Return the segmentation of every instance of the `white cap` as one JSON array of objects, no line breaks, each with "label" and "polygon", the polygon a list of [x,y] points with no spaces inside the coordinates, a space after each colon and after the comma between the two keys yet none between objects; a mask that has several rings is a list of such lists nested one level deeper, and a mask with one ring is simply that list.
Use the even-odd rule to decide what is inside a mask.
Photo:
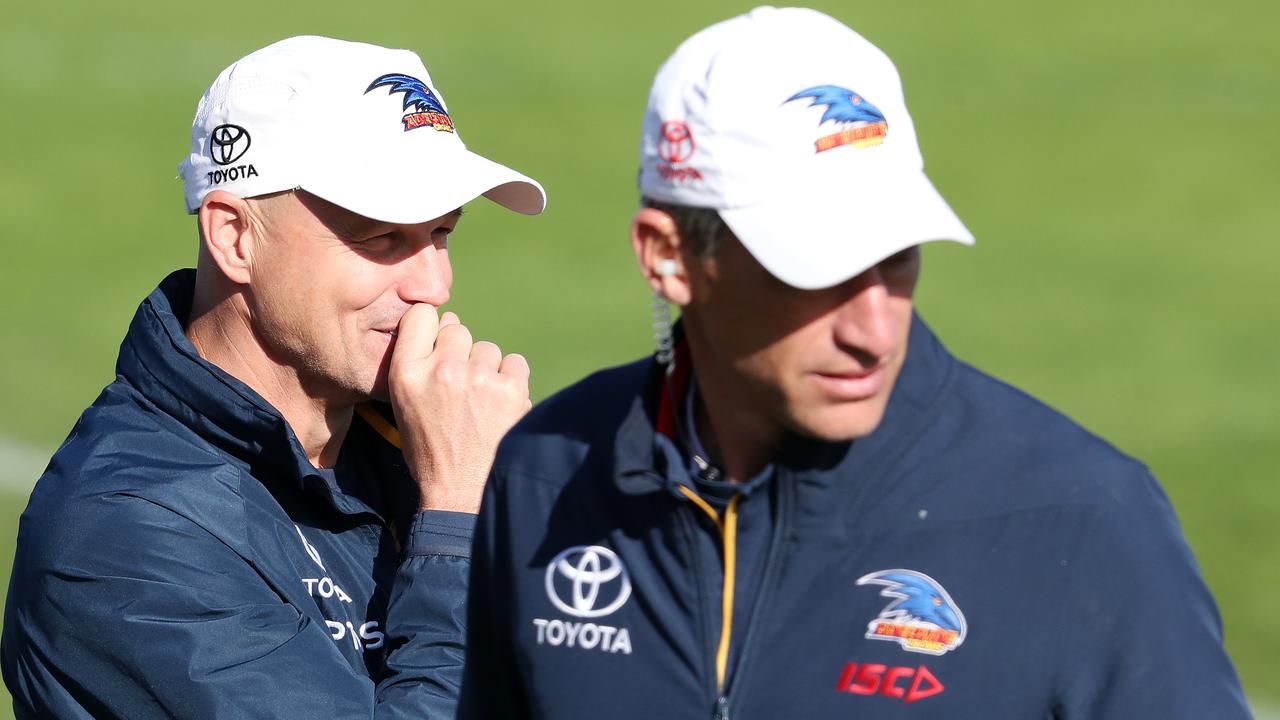
[{"label": "white cap", "polygon": [[923,174],[923,162],[896,68],[885,54],[860,35],[827,15],[808,9],[763,7],[705,29],[684,42],[659,70],[650,94],[641,140],[639,186],[644,197],[673,204],[714,208],[755,259],[777,278],[799,289],[830,287],[860,273],[898,251],[926,241],[946,239],[972,245],[973,237]]},{"label": "white cap", "polygon": [[220,73],[198,104],[192,128],[190,155],[179,165],[188,213],[197,211],[204,197],[215,188],[246,197],[299,188],[355,213],[383,222],[411,224],[435,219],[482,195],[514,211],[535,215],[545,208],[545,194],[538,182],[465,149],[442,98],[419,57],[411,51],[313,36],[288,38],[245,56]]}]

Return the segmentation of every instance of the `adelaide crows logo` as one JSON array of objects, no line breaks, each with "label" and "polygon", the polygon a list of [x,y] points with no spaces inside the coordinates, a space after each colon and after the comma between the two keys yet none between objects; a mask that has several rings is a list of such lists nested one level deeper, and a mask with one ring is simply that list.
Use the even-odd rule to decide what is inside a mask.
[{"label": "adelaide crows logo", "polygon": [[895,569],[870,573],[857,580],[856,585],[876,584],[884,586],[879,595],[893,600],[868,625],[867,638],[898,642],[904,650],[940,656],[961,645],[967,632],[967,626],[963,614],[943,587],[927,575],[911,570]]},{"label": "adelaide crows logo", "polygon": [[380,86],[389,86],[389,94],[404,93],[403,110],[408,111],[402,118],[405,131],[428,126],[440,131],[455,132],[452,121],[439,98],[419,79],[403,74],[386,74],[375,79],[366,90],[365,95]]},{"label": "adelaide crows logo", "polygon": [[807,98],[812,100],[809,107],[824,105],[828,107],[819,121],[820,126],[831,121],[846,125],[839,132],[821,137],[815,142],[816,152],[821,152],[845,145],[861,148],[882,144],[887,134],[888,124],[882,112],[874,105],[852,90],[835,85],[820,85],[805,89],[788,98],[783,104]]}]

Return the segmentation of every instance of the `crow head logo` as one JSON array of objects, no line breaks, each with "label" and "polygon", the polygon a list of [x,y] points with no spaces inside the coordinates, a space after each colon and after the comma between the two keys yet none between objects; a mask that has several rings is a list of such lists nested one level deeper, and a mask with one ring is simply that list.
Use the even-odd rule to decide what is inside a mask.
[{"label": "crow head logo", "polygon": [[944,588],[929,576],[910,570],[896,569],[870,573],[857,580],[858,585],[883,585],[880,595],[891,600],[868,625],[867,638],[899,642],[904,650],[940,655],[959,646],[967,633],[967,625],[963,615]]},{"label": "crow head logo", "polygon": [[812,100],[809,107],[823,105],[828,106],[819,123],[820,125],[829,121],[844,123],[866,122],[871,123],[887,123],[883,114],[879,109],[852,90],[834,85],[819,85],[803,90],[788,98],[785,103],[808,98]]},{"label": "crow head logo", "polygon": [[406,131],[429,125],[438,130],[454,132],[453,124],[443,104],[427,85],[417,78],[402,74],[386,74],[375,79],[366,90],[365,95],[378,87],[389,86],[389,94],[404,93],[403,108],[406,112],[403,118]]}]

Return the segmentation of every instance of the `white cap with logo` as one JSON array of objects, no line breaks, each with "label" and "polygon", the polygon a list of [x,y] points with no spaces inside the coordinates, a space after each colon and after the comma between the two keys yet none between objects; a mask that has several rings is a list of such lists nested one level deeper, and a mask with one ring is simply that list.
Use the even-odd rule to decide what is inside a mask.
[{"label": "white cap with logo", "polygon": [[854,31],[826,15],[809,9],[763,7],[705,29],[685,41],[659,70],[650,94],[641,141],[639,186],[643,196],[670,204],[714,208],[756,260],[781,281],[803,290],[829,287],[856,275],[894,253],[922,242],[946,239],[971,245],[975,240],[927,178],[896,68],[885,54]]},{"label": "white cap with logo", "polygon": [[410,224],[438,218],[481,195],[523,214],[537,214],[545,208],[545,192],[536,181],[469,151],[462,142],[440,94],[419,57],[414,52],[314,36],[288,38],[245,56],[220,73],[198,104],[191,134],[191,153],[179,166],[188,212],[195,213],[209,191],[221,189],[246,198],[298,187],[348,210],[379,221]]}]

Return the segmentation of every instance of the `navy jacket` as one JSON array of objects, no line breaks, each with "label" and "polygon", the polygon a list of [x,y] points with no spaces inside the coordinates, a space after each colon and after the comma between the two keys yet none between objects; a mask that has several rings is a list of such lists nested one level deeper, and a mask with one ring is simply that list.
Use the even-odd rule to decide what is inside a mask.
[{"label": "navy jacket", "polygon": [[124,340],[114,381],[82,416],[37,483],[22,519],[4,621],[2,669],[18,718],[451,718],[454,711],[463,658],[462,638],[472,516],[453,513],[413,514],[417,497],[399,452],[370,422],[394,439],[394,430],[376,413],[355,421],[334,470],[315,470],[281,415],[248,387],[200,358],[182,331],[192,298],[194,273],[184,270],[170,276],[140,307]]},{"label": "navy jacket", "polygon": [[767,490],[717,504],[690,475],[686,457],[654,429],[660,375],[649,361],[598,373],[541,404],[503,442],[483,503],[473,550],[467,661],[459,718],[874,718],[1046,718],[1227,720],[1249,716],[1240,686],[1223,646],[1219,617],[1166,498],[1146,469],[1039,402],[955,360],[917,317],[912,326],[907,358],[881,426],[865,439],[833,445],[791,438],[775,458]]}]

